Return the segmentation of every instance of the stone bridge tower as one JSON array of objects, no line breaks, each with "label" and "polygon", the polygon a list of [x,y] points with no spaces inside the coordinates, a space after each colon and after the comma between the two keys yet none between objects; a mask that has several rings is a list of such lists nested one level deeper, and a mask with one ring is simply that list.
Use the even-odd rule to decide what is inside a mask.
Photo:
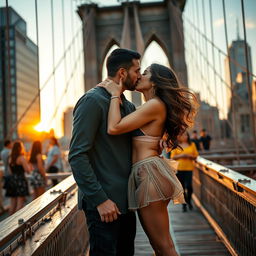
[{"label": "stone bridge tower", "polygon": [[[83,23],[83,33],[84,55],[85,71],[84,75],[85,85],[85,92],[93,87],[101,80],[102,72],[102,66],[106,55],[111,47],[115,44],[123,48],[129,48],[137,51],[143,56],[147,47],[152,41],[156,41],[162,48],[166,55],[172,68],[177,72],[178,76],[183,83],[187,86],[187,72],[184,53],[184,45],[183,30],[182,13],[186,0],[165,0],[161,2],[140,3],[140,1],[126,1],[117,6],[100,7],[96,4],[84,4],[79,7],[78,11]],[[138,100],[135,93],[133,96],[133,102]]]}]

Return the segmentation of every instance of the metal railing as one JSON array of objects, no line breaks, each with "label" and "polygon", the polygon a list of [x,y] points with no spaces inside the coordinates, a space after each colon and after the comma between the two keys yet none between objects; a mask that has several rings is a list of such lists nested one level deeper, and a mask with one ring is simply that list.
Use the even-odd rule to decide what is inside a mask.
[{"label": "metal railing", "polygon": [[196,203],[199,207],[228,248],[232,255],[247,256],[256,255],[256,181],[225,167],[210,161],[201,157],[198,157],[193,178],[194,198]]},{"label": "metal railing", "polygon": [[13,255],[50,255],[57,256],[72,255],[76,256],[85,254],[88,247],[88,234],[83,211],[77,211],[77,187],[72,175],[70,176],[17,212],[0,223],[0,256]]}]

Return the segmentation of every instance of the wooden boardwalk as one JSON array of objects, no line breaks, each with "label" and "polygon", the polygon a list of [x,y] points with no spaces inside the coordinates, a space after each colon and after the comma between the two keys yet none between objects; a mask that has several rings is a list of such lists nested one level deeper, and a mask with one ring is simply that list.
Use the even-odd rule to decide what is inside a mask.
[{"label": "wooden boardwalk", "polygon": [[[170,204],[169,210],[170,224],[171,233],[178,252],[182,256],[189,256],[193,255],[208,256],[212,255],[225,256],[230,254],[222,242],[219,241],[215,233],[207,221],[196,207],[191,211],[183,213],[180,205],[175,206]],[[144,232],[138,220],[137,223],[137,233],[135,243],[135,256],[150,256],[155,255]]]}]

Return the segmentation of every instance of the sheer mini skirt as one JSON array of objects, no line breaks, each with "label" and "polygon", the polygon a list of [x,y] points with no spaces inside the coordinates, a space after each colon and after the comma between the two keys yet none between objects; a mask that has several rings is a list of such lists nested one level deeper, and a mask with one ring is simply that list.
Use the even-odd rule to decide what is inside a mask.
[{"label": "sheer mini skirt", "polygon": [[132,166],[132,170],[131,174],[129,178],[128,189],[128,202],[130,210],[136,210],[140,208],[148,206],[152,202],[163,200],[173,200],[174,204],[181,204],[185,203],[184,196],[184,192],[181,184],[176,176],[177,162],[169,159],[161,158],[158,156],[154,156],[142,160],[137,162]]}]

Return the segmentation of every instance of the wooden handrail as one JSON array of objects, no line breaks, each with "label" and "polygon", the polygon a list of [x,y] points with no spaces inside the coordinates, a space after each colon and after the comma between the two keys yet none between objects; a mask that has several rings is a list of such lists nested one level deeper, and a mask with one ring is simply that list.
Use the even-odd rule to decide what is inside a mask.
[{"label": "wooden handrail", "polygon": [[256,164],[250,164],[246,165],[224,165],[228,168],[238,172],[239,172],[255,171],[256,169]]},{"label": "wooden handrail", "polygon": [[229,168],[225,167],[221,165],[199,156],[196,161],[197,167],[199,169],[213,178],[224,185],[237,192],[247,192],[245,193],[239,193],[239,195],[247,200],[251,200],[256,207],[256,181]]},{"label": "wooden handrail", "polygon": [[[221,154],[236,153],[237,151],[234,147],[232,148],[216,149],[212,149],[208,151],[200,151],[200,154],[203,156],[215,154]],[[254,148],[248,148],[248,151],[251,153],[255,153]],[[246,153],[244,149],[241,148],[237,150],[239,151],[237,152],[242,153]]]},{"label": "wooden handrail", "polygon": [[[211,155],[203,156],[203,157],[208,159],[209,160],[215,161],[222,160],[233,160],[237,159],[237,155],[235,154],[215,154]],[[254,153],[250,154],[240,154],[238,155],[240,160],[251,159],[256,159],[256,154]]]},{"label": "wooden handrail", "polygon": [[32,225],[49,214],[49,212],[59,205],[66,197],[68,193],[75,191],[77,187],[75,182],[73,176],[70,176],[64,180],[54,187],[46,192],[42,195],[6,219],[0,223],[0,247],[4,246],[7,243],[13,238],[22,233],[22,231],[26,229],[28,225]]}]

